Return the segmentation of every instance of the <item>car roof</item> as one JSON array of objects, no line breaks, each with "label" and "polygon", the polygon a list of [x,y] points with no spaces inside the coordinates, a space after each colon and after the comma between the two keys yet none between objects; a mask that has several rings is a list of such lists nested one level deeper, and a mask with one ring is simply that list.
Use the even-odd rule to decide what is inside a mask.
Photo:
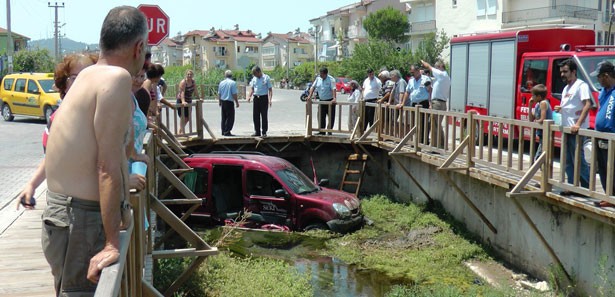
[{"label": "car roof", "polygon": [[283,159],[278,157],[254,154],[237,154],[231,153],[227,154],[221,153],[217,153],[215,154],[194,154],[186,158],[186,161],[194,161],[198,162],[198,160],[215,160],[218,162],[230,165],[239,165],[249,163],[259,163],[265,166],[275,170],[291,166],[289,162]]},{"label": "car roof", "polygon": [[5,76],[5,78],[27,78],[46,79],[53,79],[54,77],[53,73],[13,73]]}]

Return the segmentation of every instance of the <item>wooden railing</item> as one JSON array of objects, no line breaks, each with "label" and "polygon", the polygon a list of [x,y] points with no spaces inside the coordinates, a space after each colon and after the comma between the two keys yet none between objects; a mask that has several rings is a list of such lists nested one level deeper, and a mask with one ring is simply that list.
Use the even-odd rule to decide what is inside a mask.
[{"label": "wooden railing", "polygon": [[[210,246],[184,223],[184,218],[180,219],[165,206],[165,201],[160,200],[158,196],[158,184],[159,175],[171,180],[176,188],[189,199],[177,199],[193,205],[195,210],[203,200],[194,196],[181,181],[177,175],[190,170],[180,158],[185,155],[178,141],[165,125],[158,121],[159,129],[155,135],[148,133],[145,138],[144,143],[145,152],[149,157],[151,161],[148,165],[147,177],[147,187],[141,192],[131,194],[132,216],[127,230],[121,231],[120,236],[120,258],[117,263],[103,269],[97,288],[95,296],[100,297],[111,297],[172,296],[177,290],[204,261],[206,257],[217,254],[217,248]],[[153,285],[153,264],[157,259],[187,257],[193,258],[191,263],[162,294]],[[168,234],[172,231],[178,234],[189,243],[190,248],[182,249],[164,250],[158,249],[168,237],[164,237],[155,242],[152,232],[152,226],[155,220],[151,219],[153,210],[159,219],[164,220],[169,229]],[[178,162],[184,168],[171,170],[161,159],[163,157]]]},{"label": "wooden railing", "polygon": [[[615,203],[615,197],[610,190],[605,193],[598,178],[597,160],[598,140],[608,144],[609,165],[615,163],[615,134],[598,132],[593,130],[581,129],[578,133],[572,134],[569,128],[565,128],[547,120],[542,124],[525,121],[478,115],[474,113],[461,113],[411,107],[400,108],[383,104],[361,102],[357,103],[336,102],[335,127],[319,127],[320,105],[330,105],[330,102],[307,102],[306,104],[306,135],[313,135],[317,132],[334,132],[337,136],[347,134],[350,141],[367,142],[383,142],[395,145],[392,153],[407,152],[433,152],[452,159],[447,162],[447,166],[452,166],[455,160],[469,169],[497,170],[509,174],[510,179],[516,179],[520,184],[511,194],[521,193],[526,187],[530,189],[539,188],[539,193],[566,191],[585,196]],[[570,137],[578,138],[574,153],[574,183],[568,183],[565,177],[566,157],[566,147],[562,144]],[[585,157],[589,165],[589,187],[580,187],[581,157],[584,139],[591,139],[591,153]],[[363,131],[363,123],[366,107],[376,107],[374,127]],[[358,120],[354,128],[346,127],[349,112],[352,107],[358,111]],[[536,134],[539,130],[544,134],[542,151],[536,151],[539,142]],[[612,189],[614,178],[610,171],[606,181],[608,189]],[[509,141],[508,135],[514,137],[515,141]]]},{"label": "wooden railing", "polygon": [[[206,100],[211,100],[216,99],[217,94],[218,90],[218,84],[197,84],[195,96],[196,98]],[[171,101],[175,101],[174,97],[175,98],[179,89],[179,84],[169,84],[167,88],[166,95],[166,99]],[[245,99],[247,86],[243,83],[238,83],[237,87],[238,91],[238,99]]]}]

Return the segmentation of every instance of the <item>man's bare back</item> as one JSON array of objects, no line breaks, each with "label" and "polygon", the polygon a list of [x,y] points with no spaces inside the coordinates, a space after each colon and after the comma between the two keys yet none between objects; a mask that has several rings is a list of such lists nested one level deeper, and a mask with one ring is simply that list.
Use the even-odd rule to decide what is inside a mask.
[{"label": "man's bare back", "polygon": [[[130,97],[131,83],[131,76],[124,68],[99,64],[98,63],[82,71],[66,96],[54,120],[47,147],[46,168],[47,183],[50,191],[89,200],[100,201],[99,172],[103,166],[113,172],[122,172],[118,177],[124,180],[114,180],[116,195],[118,199],[127,192],[124,186],[127,179],[125,149],[127,130],[131,123],[132,101]],[[108,148],[101,150],[102,145]]]}]

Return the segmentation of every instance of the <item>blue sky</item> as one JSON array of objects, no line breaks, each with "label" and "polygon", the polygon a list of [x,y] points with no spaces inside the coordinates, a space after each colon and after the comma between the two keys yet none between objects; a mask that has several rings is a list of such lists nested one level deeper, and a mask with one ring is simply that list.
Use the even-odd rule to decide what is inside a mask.
[{"label": "blue sky", "polygon": [[[233,0],[214,1],[208,0],[166,0],[146,2],[142,1],[118,0],[68,0],[64,1],[22,0],[11,0],[11,30],[35,40],[53,37],[54,9],[48,7],[48,2],[62,4],[66,7],[58,9],[60,25],[64,24],[61,29],[61,33],[72,40],[89,43],[97,43],[102,22],[108,11],[115,6],[124,5],[154,4],[159,6],[170,16],[170,35],[174,37],[180,30],[183,34],[194,29],[207,30],[212,27],[227,29],[232,29],[235,24],[239,24],[239,28],[243,30],[250,29],[255,32],[265,34],[270,31],[276,33],[286,33],[299,27],[302,31],[306,31],[310,26],[309,20],[326,14],[326,12],[353,3],[360,0],[267,0],[255,1]],[[0,2],[0,27],[7,28],[6,0]]]}]

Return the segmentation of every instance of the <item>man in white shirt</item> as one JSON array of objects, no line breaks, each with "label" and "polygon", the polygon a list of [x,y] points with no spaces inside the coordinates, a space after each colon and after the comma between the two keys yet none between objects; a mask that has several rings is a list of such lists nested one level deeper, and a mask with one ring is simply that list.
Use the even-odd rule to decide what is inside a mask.
[{"label": "man in white shirt", "polygon": [[[580,149],[580,153],[579,160],[575,160],[576,138],[576,134],[580,128],[589,129],[589,120],[588,113],[592,106],[592,97],[588,84],[577,78],[577,65],[572,59],[568,59],[559,64],[562,80],[567,83],[562,92],[562,96],[560,105],[555,106],[554,110],[561,113],[561,119],[563,127],[570,127],[571,133],[566,140],[566,168],[567,182],[574,185],[574,164],[579,162],[580,170],[580,185],[587,188],[589,179],[589,167],[585,160],[583,148]],[[563,191],[561,195],[568,195],[573,194],[568,191]]]},{"label": "man in white shirt", "polygon": [[[364,80],[363,85],[363,98],[366,103],[374,103],[377,101],[379,92],[382,87],[382,83],[379,79],[375,78],[373,69],[369,68],[367,71],[368,77]],[[369,106],[365,106],[365,116],[363,128],[365,132],[366,128],[367,130],[368,124],[373,126],[375,110],[375,107]]]},{"label": "man in white shirt", "polygon": [[[446,71],[444,63],[442,60],[438,59],[435,63],[433,67],[428,63],[422,60],[421,61],[422,65],[432,73],[434,78],[431,97],[431,108],[435,110],[447,111],[447,104],[450,94],[450,77]],[[442,124],[442,116],[438,116],[438,120],[436,124],[436,127],[439,134],[439,141],[437,145],[440,148],[444,148],[444,131],[441,126]]]}]

